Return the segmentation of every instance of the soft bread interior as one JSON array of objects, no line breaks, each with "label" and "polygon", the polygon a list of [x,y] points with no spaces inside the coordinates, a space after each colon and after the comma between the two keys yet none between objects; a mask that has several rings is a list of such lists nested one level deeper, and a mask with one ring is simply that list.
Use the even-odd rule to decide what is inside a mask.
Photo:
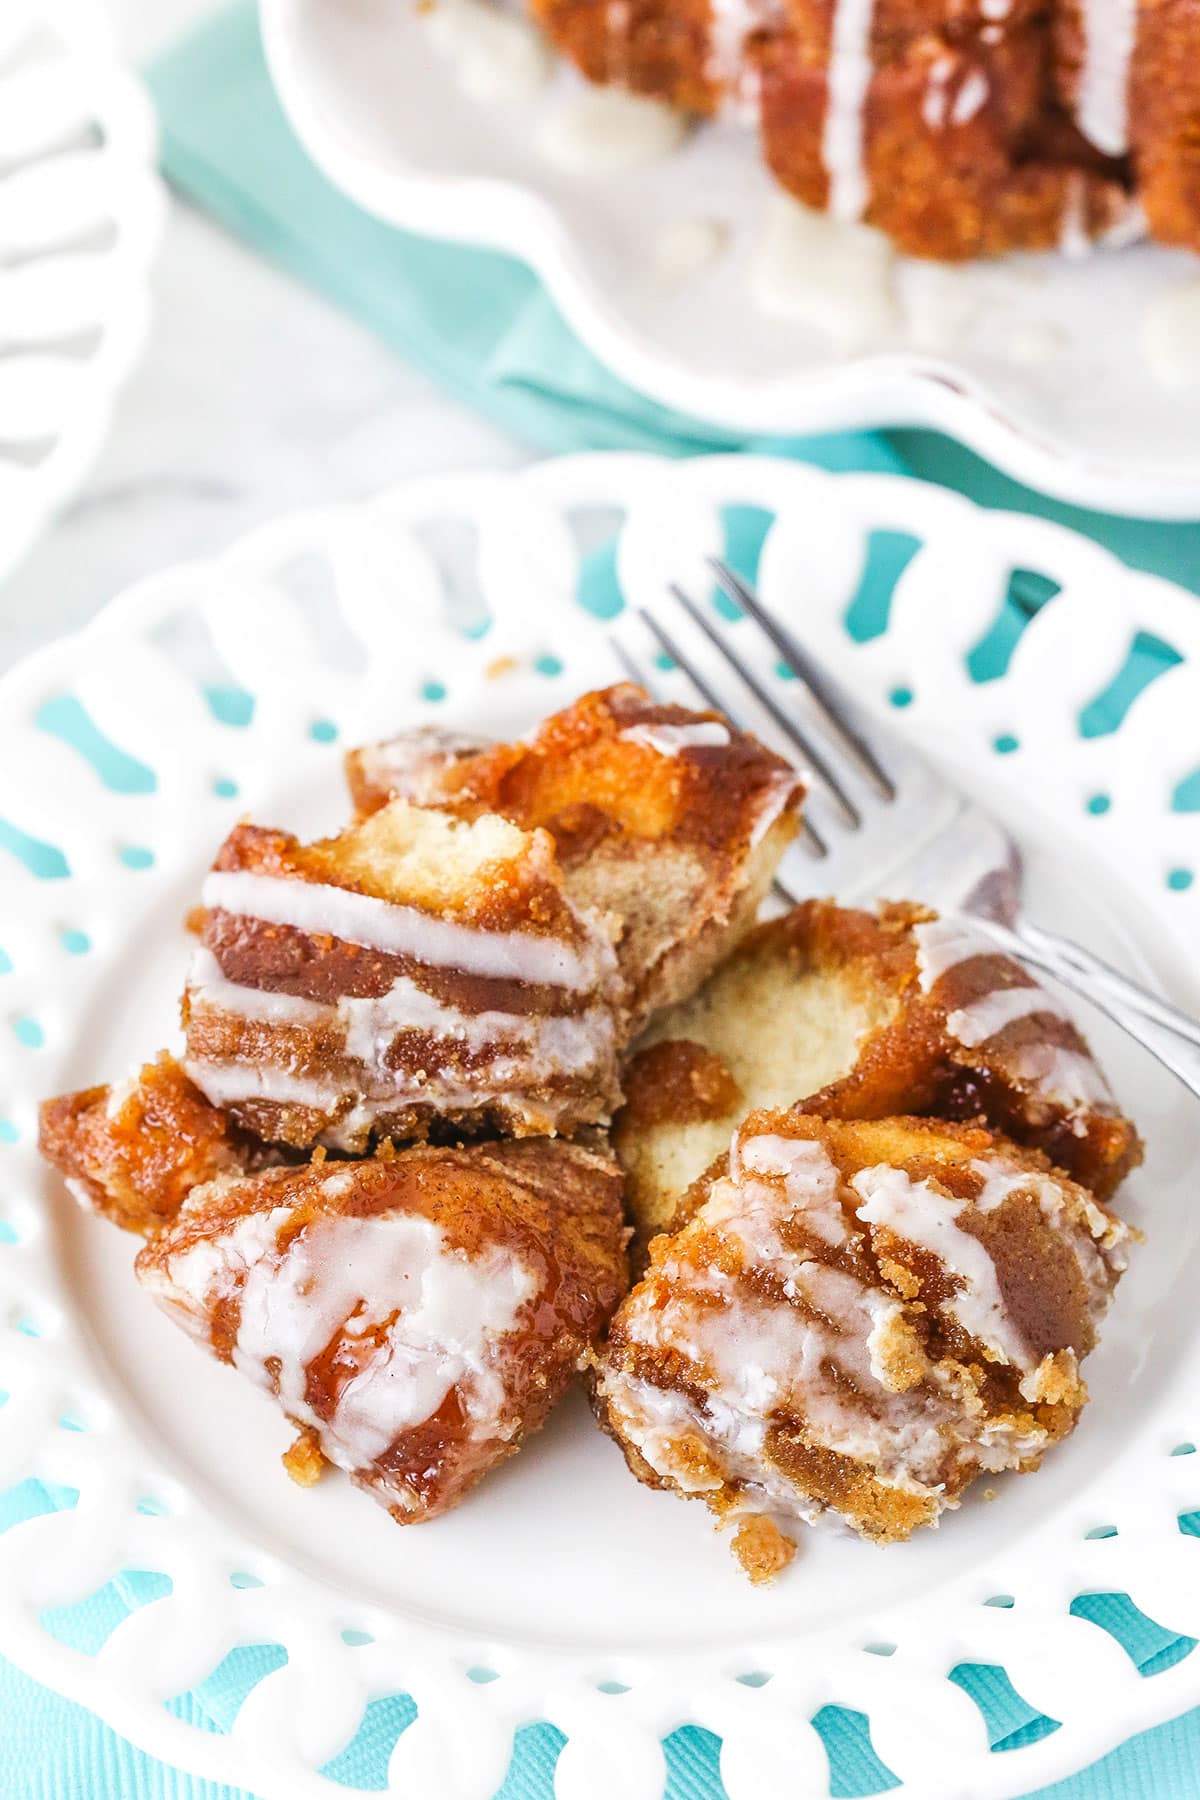
[{"label": "soft bread interior", "polygon": [[[751,1109],[787,1107],[845,1075],[852,1068],[864,1035],[891,1021],[899,1008],[895,991],[866,977],[860,966],[818,966],[793,943],[773,942],[759,934],[688,1000],[660,1015],[640,1041],[626,1074],[627,1105],[617,1121],[616,1144],[629,1176],[629,1200],[640,1235],[647,1236],[667,1226],[678,1198],[728,1146],[732,1131]],[[660,1048],[670,1042],[696,1045],[709,1056],[669,1056]]]},{"label": "soft bread interior", "polygon": [[[512,866],[530,857],[538,841],[498,814],[484,814],[469,821],[395,800],[335,838],[309,847],[305,856],[316,874],[323,863],[341,885],[351,884],[360,891],[391,902],[435,910],[460,910],[491,881],[511,879]],[[543,873],[557,877],[544,840]]]}]

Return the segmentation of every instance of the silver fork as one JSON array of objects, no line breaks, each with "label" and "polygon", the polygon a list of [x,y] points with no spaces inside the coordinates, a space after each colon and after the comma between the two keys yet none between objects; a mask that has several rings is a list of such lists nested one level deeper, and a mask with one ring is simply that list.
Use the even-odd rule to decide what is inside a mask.
[{"label": "silver fork", "polygon": [[[1021,864],[1017,845],[998,822],[894,734],[873,723],[869,727],[838,682],[759,600],[753,589],[723,562],[709,559],[720,589],[765,636],[775,654],[796,678],[806,717],[782,704],[736,649],[713,615],[676,585],[670,590],[679,615],[723,663],[721,688],[683,645],[680,632],[662,609],[637,608],[655,646],[682,672],[706,704],[743,725],[746,711],[726,690],[749,695],[789,743],[813,787],[827,799],[820,825],[805,816],[799,840],[814,864],[812,892],[834,893],[847,902],[870,902],[885,897],[919,900],[946,914],[966,914],[995,944],[1098,1007],[1200,1098],[1200,1022],[1072,940],[1037,925],[1020,912]],[[612,647],[628,675],[652,693],[655,681],[615,634]],[[776,879],[775,890],[787,905],[799,899],[799,884]]]}]

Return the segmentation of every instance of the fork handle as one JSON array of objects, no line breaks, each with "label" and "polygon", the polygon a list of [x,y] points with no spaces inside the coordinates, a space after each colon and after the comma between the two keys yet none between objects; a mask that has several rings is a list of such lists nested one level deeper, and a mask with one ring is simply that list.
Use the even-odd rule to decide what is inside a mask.
[{"label": "fork handle", "polygon": [[[1103,997],[1121,1010],[1144,1019],[1160,1029],[1200,1051],[1200,1021],[1117,970],[1108,962],[1072,940],[1022,919],[1011,929],[987,920],[981,922],[988,934],[1021,959],[1058,978],[1099,1005]],[[1075,977],[1074,981],[1065,980],[1068,973]]]}]

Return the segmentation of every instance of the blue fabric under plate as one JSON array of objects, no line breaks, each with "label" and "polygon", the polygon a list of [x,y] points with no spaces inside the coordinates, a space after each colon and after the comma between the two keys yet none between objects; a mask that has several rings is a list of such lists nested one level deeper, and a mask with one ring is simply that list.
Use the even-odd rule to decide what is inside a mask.
[{"label": "blue fabric under plate", "polygon": [[[1059,517],[1103,540],[1130,561],[1200,590],[1200,526],[1160,526],[1085,514],[1030,495],[943,437],[914,431],[747,443],[645,401],[601,367],[570,331],[526,268],[502,256],[422,240],[374,222],[346,203],[310,164],[279,111],[266,76],[253,6],[243,2],[218,15],[151,72],[163,122],[165,167],[174,184],[262,252],[365,324],[458,397],[544,450],[633,447],[683,454],[713,449],[767,449],[837,468],[908,470],[966,491],[987,504],[1013,506]],[[0,1800],[240,1800],[235,1790],[188,1778],[133,1749],[87,1713],[0,1662]],[[1088,1771],[1043,1792],[1059,1800],[1191,1800],[1200,1793],[1200,1710],[1133,1740]],[[1120,1595],[1082,1597],[1074,1608],[1120,1641],[1147,1680],[1195,1649],[1165,1621],[1150,1621]],[[834,1795],[865,1795],[896,1785],[874,1752],[863,1714],[827,1707],[814,1721],[828,1749]],[[249,1687],[280,1660],[280,1650],[255,1645],[235,1651],[200,1687],[170,1705],[207,1730],[227,1731]],[[63,1641],[93,1654],[127,1612],[158,1597],[163,1578],[131,1571],[82,1604],[47,1620]],[[1056,1728],[993,1668],[963,1665],[951,1675],[983,1711],[997,1753]],[[415,1715],[411,1702],[402,1696],[374,1703],[357,1738],[327,1771],[350,1786],[381,1787],[391,1747]],[[719,1800],[718,1741],[708,1732],[685,1727],[666,1741],[670,1800]],[[535,1724],[519,1733],[502,1800],[549,1800],[561,1735]],[[115,764],[62,707],[38,722],[93,758],[103,781],[135,792],[140,766]],[[1132,691],[1167,665],[1163,646],[1141,643],[1118,691],[1102,697],[1089,728],[1110,728]],[[31,1515],[73,1504],[73,1493],[31,1480],[0,1498],[0,1531]],[[16,853],[48,880],[63,872],[53,848],[20,841],[0,823],[0,851]],[[1016,591],[988,654],[1002,655],[1038,594]],[[864,633],[879,598],[869,584],[859,599]],[[0,1117],[0,1168],[14,1129]],[[738,561],[751,563],[755,546],[745,543]],[[1200,1522],[1189,1517],[1182,1529],[1200,1536]]]}]

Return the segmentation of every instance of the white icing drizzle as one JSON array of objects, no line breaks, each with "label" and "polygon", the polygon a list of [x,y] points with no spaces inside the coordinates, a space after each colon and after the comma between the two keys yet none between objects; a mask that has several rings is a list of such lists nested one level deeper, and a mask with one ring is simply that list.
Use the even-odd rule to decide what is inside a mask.
[{"label": "white icing drizzle", "polygon": [[730,732],[726,726],[718,721],[701,720],[690,724],[637,724],[624,728],[619,735],[622,739],[651,749],[665,757],[672,758],[689,749],[728,746],[731,742]]},{"label": "white icing drizzle", "polygon": [[827,336],[837,351],[844,354],[886,340],[896,327],[896,309],[893,283],[897,255],[887,239],[875,229],[834,219],[805,207],[787,195],[779,194],[768,200],[762,234],[756,243],[751,268],[752,297],[764,313],[814,327]]},{"label": "white icing drizzle", "polygon": [[[1073,1130],[1082,1136],[1086,1131],[1086,1121],[1080,1116],[1089,1106],[1111,1106],[1114,1098],[1104,1075],[1088,1051],[1047,1041],[1019,1045],[1004,1053],[1007,1071],[1047,1101],[1073,1114]],[[992,1039],[1008,1024],[1020,1017],[1039,1015],[1071,1021],[1071,1014],[1054,996],[1038,985],[994,990],[947,1014],[946,1030],[967,1048],[976,1048]],[[974,958],[997,953],[987,937],[965,921],[941,918],[914,926],[913,935],[917,949],[918,981],[922,991],[928,994],[951,969]]]},{"label": "white icing drizzle", "polygon": [[324,1031],[340,1029],[345,1055],[392,1085],[401,1077],[386,1064],[386,1054],[397,1035],[407,1030],[451,1040],[476,1052],[500,1040],[508,1051],[519,1049],[557,1072],[586,1068],[612,1044],[615,1028],[610,1009],[598,1006],[576,1015],[515,1014],[492,1010],[473,1013],[443,1003],[406,976],[397,977],[386,994],[375,997],[342,996],[334,1005],[229,982],[211,953],[201,948],[195,955],[189,979],[189,1000],[192,1008],[209,1008],[261,1023]]},{"label": "white icing drizzle", "polygon": [[1024,1339],[1007,1312],[991,1257],[982,1243],[957,1223],[969,1203],[937,1192],[928,1182],[914,1182],[904,1170],[881,1165],[856,1173],[851,1184],[863,1198],[856,1215],[866,1223],[881,1224],[912,1243],[928,1251],[965,1284],[943,1307],[997,1359],[1026,1371],[1035,1365]]},{"label": "white icing drizzle", "polygon": [[[492,1011],[470,1014],[442,1003],[405,976],[398,977],[386,994],[376,997],[342,997],[332,1005],[230,983],[209,951],[200,950],[194,961],[188,997],[193,1020],[213,1010],[273,1028],[290,1027],[318,1034],[324,1049],[357,1065],[353,1072],[317,1077],[298,1076],[289,1065],[297,1052],[286,1039],[271,1047],[275,1054],[222,1062],[192,1058],[187,1064],[188,1073],[214,1105],[226,1105],[259,1100],[332,1112],[353,1095],[356,1104],[333,1141],[354,1144],[353,1126],[369,1125],[382,1114],[410,1105],[474,1108],[488,1100],[521,1108],[521,1091],[545,1079],[604,1069],[614,1053],[616,1023],[610,1008],[601,1004],[574,1015],[523,1015]],[[448,1062],[458,1046],[474,1054],[474,1065],[469,1075],[438,1069],[435,1051],[432,1067],[415,1070],[393,1067],[388,1057],[397,1039],[415,1031],[446,1044]]]},{"label": "white icing drizzle", "polygon": [[680,287],[713,265],[724,255],[730,240],[730,227],[723,219],[711,216],[683,217],[666,228],[659,240],[654,255],[654,275],[657,283],[667,290]]},{"label": "white icing drizzle", "polygon": [[[954,1368],[926,1363],[902,1301],[844,1271],[812,1260],[793,1246],[797,1221],[835,1247],[854,1234],[854,1209],[864,1224],[882,1224],[932,1252],[963,1284],[946,1307],[977,1340],[1015,1368],[1036,1399],[1048,1366],[1031,1352],[1008,1313],[987,1249],[959,1221],[969,1203],[939,1193],[886,1164],[861,1172],[846,1186],[822,1145],[767,1131],[733,1141],[730,1176],[714,1184],[696,1222],[734,1251],[733,1268],[775,1277],[787,1299],[777,1301],[740,1281],[720,1254],[691,1261],[689,1230],[682,1231],[655,1279],[633,1292],[622,1313],[623,1329],[633,1343],[673,1350],[685,1360],[689,1392],[662,1390],[610,1363],[598,1384],[615,1427],[658,1473],[687,1492],[705,1493],[735,1481],[742,1490],[739,1507],[816,1519],[823,1504],[798,1491],[766,1453],[768,1432],[776,1415],[798,1417],[816,1442],[864,1464],[882,1482],[941,1507],[948,1467],[972,1473],[1018,1467],[1046,1447],[1045,1430],[1003,1417],[980,1416],[974,1387],[962,1387]],[[1124,1232],[1098,1208],[1081,1216],[1054,1180],[988,1157],[973,1165],[982,1182],[981,1208],[991,1211],[1018,1188],[1033,1194],[1077,1254],[1097,1314],[1104,1311]],[[1103,1260],[1086,1233],[1115,1233]]]},{"label": "white icing drizzle", "polygon": [[191,1008],[211,1009],[266,1024],[312,1030],[323,1028],[328,1023],[330,1010],[325,1004],[310,999],[232,982],[226,978],[216,957],[202,945],[194,952],[188,978],[188,997]]},{"label": "white icing drizzle", "polygon": [[722,109],[741,122],[752,123],[757,111],[757,74],[745,55],[746,40],[769,17],[769,9],[757,0],[709,0],[710,20],[705,72],[706,78],[723,90]]},{"label": "white icing drizzle", "polygon": [[629,81],[629,31],[631,12],[630,0],[607,0],[604,9],[604,22],[607,59],[607,79],[621,85],[627,86]]},{"label": "white icing drizzle", "polygon": [[683,115],[670,107],[618,87],[588,89],[574,95],[547,116],[538,135],[538,146],[549,161],[568,172],[584,174],[616,173],[642,167],[659,160],[676,150],[686,138],[689,126]]},{"label": "white icing drizzle", "polygon": [[976,69],[970,72],[959,88],[950,112],[950,122],[957,127],[968,123],[985,106],[990,94],[990,84],[982,70]]},{"label": "white icing drizzle", "polygon": [[1015,1170],[997,1157],[973,1160],[971,1169],[982,1178],[983,1186],[973,1205],[983,1215],[998,1209],[1015,1192],[1029,1195],[1036,1201],[1045,1220],[1065,1240],[1070,1239],[1071,1248],[1087,1284],[1092,1308],[1098,1314],[1105,1310],[1112,1284],[1112,1274],[1125,1268],[1125,1247],[1130,1239],[1128,1229],[1116,1216],[1106,1213],[1083,1188],[1074,1189],[1075,1214],[1070,1209],[1065,1192],[1056,1180],[1034,1172]]},{"label": "white icing drizzle", "polygon": [[[232,1360],[260,1386],[274,1388],[267,1363],[278,1364],[277,1388],[281,1405],[292,1419],[317,1429],[324,1453],[348,1471],[368,1471],[402,1433],[434,1415],[452,1387],[457,1388],[474,1436],[489,1437],[501,1430],[505,1394],[496,1343],[515,1327],[520,1309],[535,1290],[534,1276],[514,1254],[496,1247],[473,1259],[450,1247],[438,1225],[419,1215],[396,1213],[366,1217],[318,1216],[278,1255],[278,1228],[292,1216],[290,1207],[245,1216],[219,1236],[200,1240],[170,1257],[165,1277],[152,1265],[145,1278],[160,1299],[193,1314],[206,1332],[217,1300],[240,1289],[240,1322]],[[357,1372],[342,1389],[332,1419],[322,1420],[308,1403],[309,1366],[340,1337],[351,1343],[386,1325],[378,1344],[364,1353]]]},{"label": "white icing drizzle", "polygon": [[917,952],[918,980],[922,991],[927,994],[949,970],[976,957],[995,953],[995,947],[978,928],[961,919],[939,917],[915,925],[912,934]]},{"label": "white icing drizzle", "polygon": [[481,1071],[458,1081],[450,1074],[436,1071],[419,1074],[389,1073],[387,1092],[364,1095],[333,1079],[297,1076],[279,1065],[241,1061],[185,1061],[186,1072],[214,1106],[229,1106],[260,1101],[330,1114],[354,1092],[354,1106],[335,1125],[322,1130],[321,1141],[334,1147],[355,1148],[376,1121],[409,1105],[431,1106],[444,1111],[476,1110],[484,1104],[509,1110],[523,1117],[531,1117],[540,1104],[529,1100],[530,1077],[547,1070],[534,1070],[526,1059],[498,1055]]},{"label": "white icing drizzle", "polygon": [[968,1005],[947,1014],[947,1028],[964,1046],[973,1048],[988,1042],[1008,1025],[1024,1017],[1045,1015],[1069,1019],[1069,1015],[1054,997],[1036,984],[991,991]]},{"label": "white icing drizzle", "polygon": [[[1057,1044],[1045,1042],[1020,1045],[1007,1059],[1014,1076],[1034,1089],[1045,1099],[1075,1114],[1081,1109],[1094,1106],[1110,1106],[1113,1101],[1112,1092],[1102,1072],[1090,1054]],[[1086,1122],[1077,1115],[1073,1120],[1073,1128],[1078,1136],[1086,1134]]]},{"label": "white icing drizzle", "polygon": [[475,975],[578,989],[593,985],[600,969],[616,966],[610,946],[596,936],[583,953],[556,939],[518,932],[492,932],[463,925],[405,905],[330,885],[244,872],[213,872],[206,879],[202,896],[204,907],[318,935],[326,935],[387,954],[402,955],[433,966],[450,967]]},{"label": "white icing drizzle", "polygon": [[949,55],[941,55],[931,64],[922,101],[922,117],[929,130],[941,131],[949,124],[959,126],[966,124],[980,111],[989,97],[990,85],[984,72],[977,68],[968,71],[951,98],[950,82],[960,66],[959,60]]},{"label": "white icing drizzle", "polygon": [[949,102],[948,84],[956,66],[953,58],[948,55],[939,55],[929,68],[922,100],[922,119],[930,131],[940,131],[944,129],[947,121]]},{"label": "white icing drizzle", "polygon": [[507,101],[526,100],[543,86],[554,68],[551,47],[532,23],[499,5],[480,0],[436,0],[428,12],[428,29],[435,46],[453,60],[460,85],[472,97],[484,100]]},{"label": "white icing drizzle", "polygon": [[839,221],[859,221],[867,207],[868,189],[864,153],[864,112],[873,71],[871,44],[874,0],[834,0],[832,35],[828,58],[827,104],[822,143],[822,158],[829,181],[828,211]]},{"label": "white icing drizzle", "polygon": [[[789,1138],[774,1134],[761,1134],[744,1141],[735,1133],[730,1160],[730,1182],[719,1185],[709,1202],[709,1216],[717,1220],[736,1218],[738,1235],[749,1245],[754,1220],[762,1213],[770,1221],[778,1208],[778,1194],[762,1183],[746,1182],[746,1174],[782,1178],[788,1202],[805,1227],[816,1236],[835,1247],[844,1243],[849,1235],[840,1198],[840,1179],[836,1168],[823,1146],[812,1140]],[[771,1223],[752,1248],[755,1262],[770,1262],[773,1256],[772,1241],[777,1244],[775,1225]],[[785,1273],[789,1278],[793,1259],[790,1255]]]},{"label": "white icing drizzle", "polygon": [[748,841],[748,849],[752,854],[778,821],[797,792],[803,793],[803,782],[797,774],[790,771],[779,776],[771,785],[765,796],[752,825]]},{"label": "white icing drizzle", "polygon": [[1129,150],[1128,117],[1128,87],[1137,31],[1138,0],[1079,0],[1084,53],[1076,99],[1076,119],[1085,137],[1103,153],[1119,157]]},{"label": "white icing drizzle", "polygon": [[1059,234],[1059,249],[1069,260],[1082,260],[1089,256],[1093,247],[1088,228],[1087,209],[1087,178],[1082,171],[1072,171],[1068,177]]},{"label": "white icing drizzle", "polygon": [[439,799],[444,793],[442,777],[446,769],[457,762],[486,748],[486,740],[427,725],[399,735],[379,744],[364,747],[356,753],[359,766],[365,779],[400,797],[419,803]]},{"label": "white icing drizzle", "polygon": [[[275,1064],[234,1061],[224,1062],[186,1058],[183,1065],[188,1076],[214,1106],[224,1106],[256,1100],[324,1112],[335,1106],[342,1097],[341,1087],[329,1080],[299,1076]],[[374,1111],[383,1110],[383,1102]]]},{"label": "white icing drizzle", "polygon": [[[801,1415],[830,1449],[875,1464],[884,1479],[928,1480],[934,1476],[941,1456],[938,1406],[887,1390],[878,1379],[876,1356],[880,1335],[896,1312],[896,1301],[844,1272],[803,1258],[781,1241],[778,1225],[794,1211],[794,1202],[775,1193],[773,1214],[762,1202],[746,1218],[735,1201],[704,1215],[706,1223],[720,1223],[723,1238],[741,1249],[747,1266],[785,1273],[788,1298],[806,1303],[806,1312],[736,1292],[728,1276],[714,1268],[693,1272],[689,1292],[626,1320],[631,1339],[675,1349],[688,1358],[707,1393],[707,1423],[726,1448],[740,1453],[757,1453],[772,1415],[783,1408]],[[837,1372],[849,1377],[868,1398],[866,1405],[839,1383]],[[696,1304],[707,1296],[724,1300],[724,1305]],[[663,1269],[669,1277],[680,1270],[668,1260]]]}]

